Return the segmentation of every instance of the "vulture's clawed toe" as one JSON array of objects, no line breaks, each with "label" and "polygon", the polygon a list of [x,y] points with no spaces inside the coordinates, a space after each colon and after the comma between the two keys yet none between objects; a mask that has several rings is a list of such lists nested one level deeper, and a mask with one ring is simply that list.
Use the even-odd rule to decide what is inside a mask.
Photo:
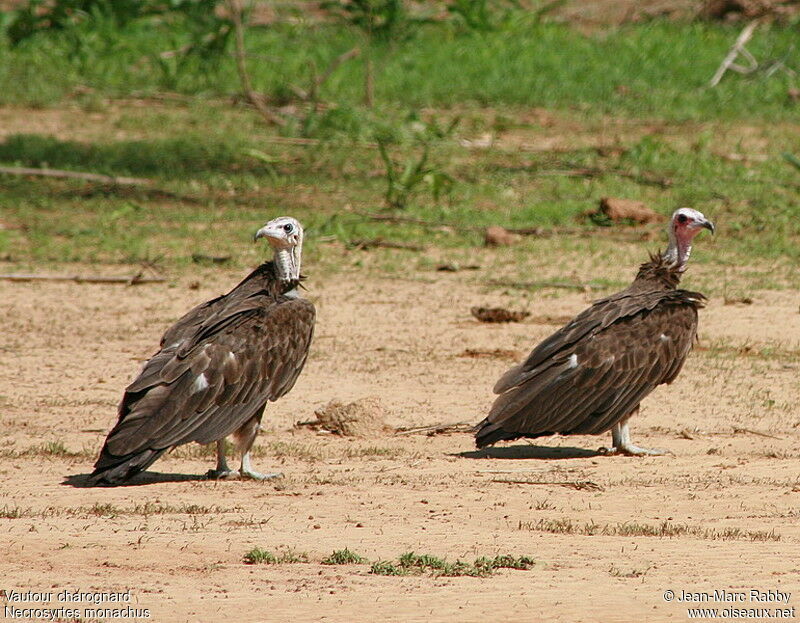
[{"label": "vulture's clawed toe", "polygon": [[610,447],[601,447],[597,450],[600,454],[608,456],[618,455],[631,456],[656,456],[675,455],[670,450],[654,448],[646,448],[630,444],[628,445]]}]

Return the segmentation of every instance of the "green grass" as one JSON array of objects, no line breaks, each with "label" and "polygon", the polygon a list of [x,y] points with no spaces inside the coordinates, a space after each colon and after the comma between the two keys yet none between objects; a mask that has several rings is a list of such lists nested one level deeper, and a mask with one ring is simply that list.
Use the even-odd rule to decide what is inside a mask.
[{"label": "green grass", "polygon": [[[535,560],[527,556],[498,555],[492,558],[479,556],[472,564],[459,560],[452,562],[432,555],[409,552],[404,553],[395,561],[380,560],[371,562],[364,557],[344,547],[344,549],[336,550],[319,562],[324,565],[361,565],[370,564],[370,574],[396,576],[430,574],[435,576],[456,577],[464,576],[485,577],[492,575],[497,569],[506,568],[520,570],[528,570],[535,566]],[[247,564],[268,564],[307,563],[311,561],[305,553],[298,553],[290,549],[275,553],[256,546],[244,555],[243,562]],[[6,509],[8,516],[18,517],[19,509]]]},{"label": "green grass", "polygon": [[566,518],[564,519],[541,519],[534,521],[520,521],[517,529],[560,534],[575,534],[587,536],[601,535],[630,537],[634,536],[672,538],[687,536],[704,540],[738,540],[761,541],[778,541],[782,538],[773,531],[751,531],[734,527],[722,528],[707,528],[664,521],[659,524],[643,524],[636,522],[627,522],[614,524],[578,523]]},{"label": "green grass", "polygon": [[[0,42],[0,104],[58,107],[54,127],[27,123],[28,109],[18,108],[19,130],[0,138],[0,165],[50,167],[153,179],[151,185],[139,187],[0,175],[0,257],[19,267],[80,262],[154,265],[157,269],[194,268],[192,255],[230,256],[235,269],[258,264],[267,251],[250,243],[253,230],[278,213],[295,214],[307,228],[304,262],[313,277],[332,271],[432,272],[443,254],[471,253],[486,269],[468,277],[484,283],[498,271],[510,280],[531,281],[531,271],[548,272],[548,279],[573,281],[576,261],[592,266],[593,279],[613,289],[629,281],[636,264],[665,241],[660,231],[651,242],[588,224],[581,216],[605,196],[640,199],[664,215],[684,204],[700,209],[719,224],[718,237],[701,236],[692,257],[692,286],[714,295],[735,290],[796,287],[800,246],[799,171],[783,154],[800,154],[800,134],[785,75],[727,76],[715,90],[704,86],[737,33],[737,25],[650,21],[586,35],[561,24],[535,22],[520,13],[495,30],[476,34],[452,23],[425,25],[408,40],[375,44],[376,106],[368,110],[361,105],[363,58],[345,63],[323,86],[321,98],[330,104],[311,115],[301,106],[287,128],[268,127],[253,111],[231,105],[228,96],[240,89],[232,57],[227,54],[206,63],[192,56],[176,74],[155,60],[160,52],[180,48],[189,36],[172,22],[136,20],[123,27],[90,20],[73,32],[37,35],[14,47]],[[300,21],[250,29],[247,36],[254,86],[278,103],[287,101],[289,84],[308,85],[311,60],[320,72],[338,53],[364,43],[353,30],[333,22]],[[415,160],[428,140],[432,170],[453,177],[453,191],[435,199],[426,183],[419,184],[399,215],[424,220],[432,225],[374,222],[363,213],[384,212],[385,166],[373,142],[386,139],[390,156],[398,163]],[[490,225],[586,228],[587,233],[523,239],[515,248],[483,252],[481,228]],[[784,57],[795,35],[793,28],[772,25],[761,28],[748,48],[760,59]],[[422,244],[428,251],[342,250],[351,240],[376,238]],[[496,139],[493,149],[468,149],[460,142],[489,133]],[[185,95],[179,100],[130,100],[167,91]],[[461,118],[451,138],[430,139],[457,117]],[[297,135],[318,141],[308,146],[280,140]]]},{"label": "green grass", "polygon": [[304,553],[299,553],[289,549],[276,554],[272,552],[258,547],[255,547],[245,554],[243,559],[246,564],[278,564],[301,563],[308,562],[308,556]]},{"label": "green grass", "polygon": [[526,556],[517,557],[509,555],[497,556],[493,558],[482,557],[478,558],[472,564],[459,560],[451,562],[441,558],[427,554],[417,554],[413,552],[407,552],[399,557],[397,561],[376,561],[371,565],[370,573],[377,575],[413,575],[427,572],[437,576],[452,577],[470,576],[475,577],[485,577],[491,575],[496,570],[502,568],[508,568],[520,570],[530,570],[535,564],[534,559]]},{"label": "green grass", "polygon": [[[411,37],[402,41],[374,42],[371,53],[376,67],[375,95],[378,106],[393,104],[411,108],[451,106],[454,101],[486,106],[529,106],[577,110],[597,114],[649,115],[673,119],[732,118],[787,119],[795,114],[786,93],[787,78],[782,74],[768,79],[763,72],[749,78],[730,75],[714,90],[705,87],[738,33],[739,26],[707,23],[675,23],[659,20],[600,31],[588,36],[566,25],[537,21],[529,12],[519,11],[494,32],[472,32],[445,21],[414,29]],[[170,90],[194,96],[227,96],[240,88],[233,58],[227,54],[205,61],[198,55],[165,62],[159,55],[188,43],[191,35],[179,21],[156,19],[133,20],[123,27],[98,17],[67,31],[35,35],[13,48],[7,43],[0,47],[0,103],[51,105],[80,87],[116,97]],[[290,85],[308,87],[312,74],[321,72],[337,55],[356,46],[365,47],[365,42],[355,30],[334,20],[316,22],[301,20],[251,28],[247,34],[247,52],[259,61],[250,63],[253,85],[279,102],[291,95]],[[322,87],[321,98],[356,107],[362,100],[364,57],[345,63]],[[791,58],[795,32],[792,27],[764,26],[748,47],[761,60]],[[336,113],[340,124],[354,123],[348,115]]]},{"label": "green grass", "polygon": [[321,561],[321,564],[330,565],[339,565],[362,564],[367,563],[366,559],[358,554],[351,551],[347,548],[340,550],[336,550],[329,556]]}]

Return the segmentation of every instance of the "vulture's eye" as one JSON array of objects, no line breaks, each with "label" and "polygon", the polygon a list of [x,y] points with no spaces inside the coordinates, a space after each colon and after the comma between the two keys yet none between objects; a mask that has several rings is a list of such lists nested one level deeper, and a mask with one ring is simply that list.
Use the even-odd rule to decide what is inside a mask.
[{"label": "vulture's eye", "polygon": [[688,221],[688,217],[684,214],[680,214],[677,218],[677,221],[680,223],[685,223]]},{"label": "vulture's eye", "polygon": [[291,224],[287,224],[283,226],[284,231],[287,233],[291,233],[293,230],[293,225]]}]

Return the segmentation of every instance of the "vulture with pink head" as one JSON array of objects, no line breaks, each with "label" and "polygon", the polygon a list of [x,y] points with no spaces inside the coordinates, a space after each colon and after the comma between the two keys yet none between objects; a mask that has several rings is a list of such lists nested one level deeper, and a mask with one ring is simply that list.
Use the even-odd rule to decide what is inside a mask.
[{"label": "vulture with pink head", "polygon": [[631,443],[628,421],[639,409],[640,402],[660,384],[672,382],[678,375],[697,336],[698,310],[704,306],[705,296],[677,288],[691,251],[692,240],[703,228],[714,232],[714,225],[697,210],[682,208],[674,212],[668,226],[669,242],[666,250],[640,266],[637,276],[627,289],[598,301],[536,347],[525,361],[506,372],[493,387],[497,397],[488,415],[476,428],[476,445],[481,448],[503,440],[560,435],[612,433],[612,446],[607,452],[634,455],[664,454],[660,450],[637,447]]},{"label": "vulture with pink head", "polygon": [[[269,222],[256,233],[255,239],[266,238],[273,249],[274,259],[258,267],[229,293],[195,307],[164,332],[159,349],[145,364],[140,374],[126,389],[118,410],[118,420],[107,436],[90,480],[95,484],[119,484],[146,469],[163,454],[177,446],[191,442],[206,444],[217,441],[217,466],[207,474],[214,478],[242,477],[263,480],[280,474],[262,474],[251,469],[250,454],[267,402],[276,400],[291,390],[304,366],[314,330],[315,310],[313,304],[298,295],[303,228],[293,217],[279,217]],[[224,439],[232,434],[242,454],[240,470],[230,470],[226,461]]]}]

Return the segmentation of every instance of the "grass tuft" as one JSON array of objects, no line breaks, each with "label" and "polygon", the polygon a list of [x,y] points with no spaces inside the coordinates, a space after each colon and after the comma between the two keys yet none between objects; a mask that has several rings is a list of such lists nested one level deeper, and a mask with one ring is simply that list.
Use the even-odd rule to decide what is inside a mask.
[{"label": "grass tuft", "polygon": [[330,565],[338,565],[363,564],[367,562],[365,558],[351,551],[347,548],[340,550],[336,550],[329,556],[321,561],[321,564]]},{"label": "grass tuft", "polygon": [[486,577],[492,575],[495,570],[501,568],[509,568],[523,570],[527,570],[533,567],[535,562],[532,558],[525,556],[516,557],[509,555],[497,556],[493,558],[483,557],[477,558],[472,564],[459,560],[451,562],[441,558],[427,554],[417,554],[413,552],[407,552],[400,556],[397,562],[379,561],[373,564],[370,573],[378,575],[405,575],[420,574],[428,572],[435,576],[452,577]]},{"label": "grass tuft", "polygon": [[631,522],[612,524],[598,524],[592,521],[584,524],[576,523],[569,519],[542,519],[535,521],[519,521],[517,529],[544,532],[559,534],[574,534],[588,536],[602,535],[607,536],[621,536],[626,537],[637,536],[667,538],[687,536],[707,540],[739,540],[762,541],[778,541],[782,538],[773,531],[753,531],[736,528],[715,529],[674,523],[666,521],[656,525]]},{"label": "grass tuft", "polygon": [[371,566],[370,573],[375,575],[396,576],[409,575],[409,570],[390,561],[376,561]]},{"label": "grass tuft", "polygon": [[255,547],[244,555],[243,560],[245,564],[282,564],[305,563],[309,562],[307,554],[295,552],[294,550],[288,549],[277,554],[259,547]]}]

